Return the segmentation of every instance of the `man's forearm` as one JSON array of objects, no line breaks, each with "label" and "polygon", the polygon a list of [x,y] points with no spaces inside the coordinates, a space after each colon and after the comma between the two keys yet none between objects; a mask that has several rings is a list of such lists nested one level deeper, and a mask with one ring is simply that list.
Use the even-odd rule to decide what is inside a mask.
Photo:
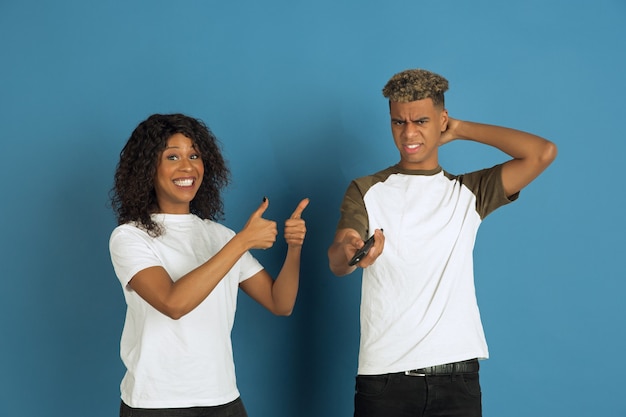
[{"label": "man's forearm", "polygon": [[551,142],[539,136],[533,134],[510,128],[466,121],[460,121],[455,130],[456,136],[461,139],[474,141],[495,147],[516,159],[522,159],[532,157],[539,157],[546,152],[546,148],[550,147]]},{"label": "man's forearm", "polygon": [[454,121],[454,136],[461,139],[469,140],[492,146],[511,156],[513,159],[503,164],[502,173],[502,181],[505,193],[510,196],[518,192],[526,186],[545,170],[556,157],[557,149],[555,144],[543,138],[533,134],[509,128],[464,121]]}]

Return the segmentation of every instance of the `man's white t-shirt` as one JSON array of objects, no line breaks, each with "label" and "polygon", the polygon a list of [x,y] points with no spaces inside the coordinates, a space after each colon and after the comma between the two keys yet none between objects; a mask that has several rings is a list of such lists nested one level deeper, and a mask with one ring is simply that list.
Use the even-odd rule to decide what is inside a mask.
[{"label": "man's white t-shirt", "polygon": [[351,228],[360,233],[363,239],[372,235],[375,229],[383,229],[385,237],[384,251],[374,264],[363,270],[361,305],[361,334],[358,369],[360,376],[393,373],[476,358],[488,358],[488,351],[475,293],[473,269],[473,251],[476,235],[483,218],[499,207],[517,199],[517,194],[509,197],[505,195],[501,179],[501,164],[492,168],[461,175],[451,175],[440,167],[426,171],[408,171],[396,165],[372,175],[356,179],[350,184],[343,201],[338,228]]}]

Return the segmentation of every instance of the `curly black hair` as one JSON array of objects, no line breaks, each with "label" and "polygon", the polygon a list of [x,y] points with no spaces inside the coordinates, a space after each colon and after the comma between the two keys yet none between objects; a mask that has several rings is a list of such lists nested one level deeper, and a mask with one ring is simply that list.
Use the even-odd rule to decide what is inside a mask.
[{"label": "curly black hair", "polygon": [[134,221],[152,236],[158,236],[162,234],[161,226],[152,220],[151,215],[159,211],[154,185],[158,162],[170,136],[180,133],[192,140],[202,159],[204,166],[204,176],[200,187],[195,197],[190,203],[190,212],[204,219],[219,220],[224,215],[221,191],[230,181],[230,172],[221,153],[218,140],[206,125],[200,120],[181,114],[153,114],[135,128],[126,144],[120,153],[120,158],[114,177],[114,185],[110,193],[111,203],[119,225]]}]

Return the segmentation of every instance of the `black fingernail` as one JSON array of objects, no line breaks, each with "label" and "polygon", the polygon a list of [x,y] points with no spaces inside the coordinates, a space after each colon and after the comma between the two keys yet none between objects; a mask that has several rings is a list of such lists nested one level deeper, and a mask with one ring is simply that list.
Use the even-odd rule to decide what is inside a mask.
[{"label": "black fingernail", "polygon": [[267,197],[265,195],[263,198],[263,202],[266,202],[267,201]]}]

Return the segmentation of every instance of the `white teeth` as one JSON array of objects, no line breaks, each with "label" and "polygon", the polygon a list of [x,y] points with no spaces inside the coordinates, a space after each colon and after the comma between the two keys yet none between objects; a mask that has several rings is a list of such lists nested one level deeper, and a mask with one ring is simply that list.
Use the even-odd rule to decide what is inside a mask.
[{"label": "white teeth", "polygon": [[193,183],[193,179],[185,179],[181,180],[176,180],[174,181],[175,185],[180,186],[191,186]]},{"label": "white teeth", "polygon": [[415,149],[420,145],[416,144],[412,144],[410,145],[406,145],[407,148],[411,149]]}]

